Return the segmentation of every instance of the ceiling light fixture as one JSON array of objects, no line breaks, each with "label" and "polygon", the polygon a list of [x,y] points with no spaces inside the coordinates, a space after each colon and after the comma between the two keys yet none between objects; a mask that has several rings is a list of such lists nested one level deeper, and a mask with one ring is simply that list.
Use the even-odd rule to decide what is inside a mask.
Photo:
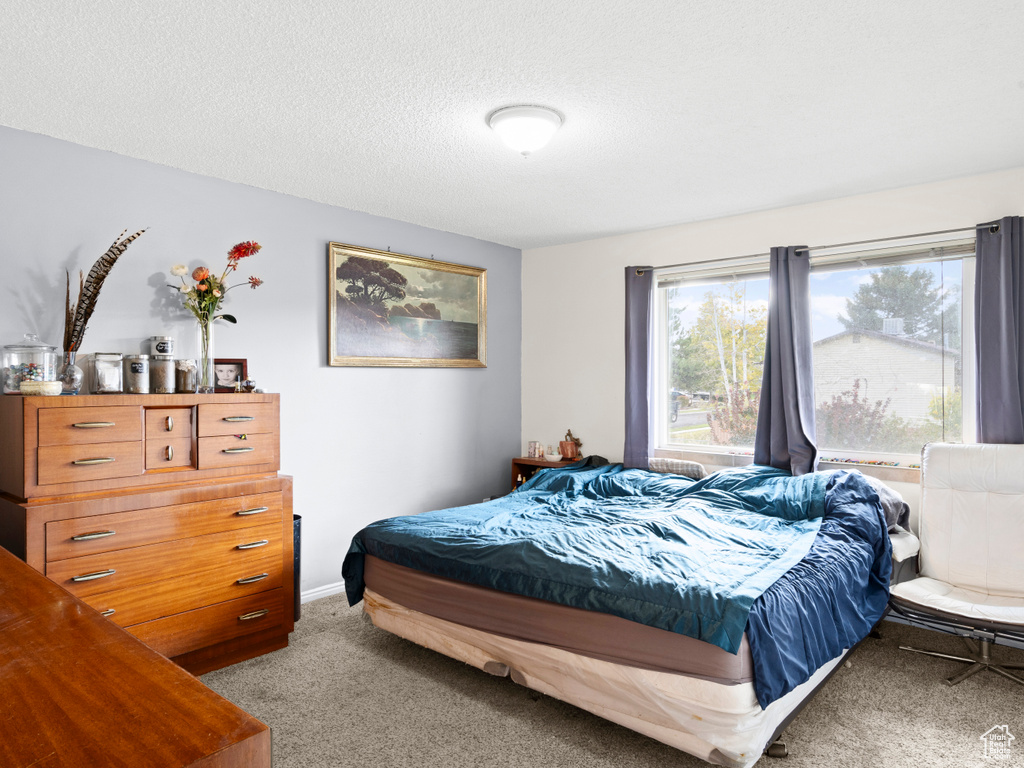
[{"label": "ceiling light fixture", "polygon": [[501,108],[491,113],[487,119],[488,125],[496,132],[506,145],[525,156],[544,147],[548,143],[562,123],[563,119],[559,113],[549,108],[532,105],[515,105]]}]

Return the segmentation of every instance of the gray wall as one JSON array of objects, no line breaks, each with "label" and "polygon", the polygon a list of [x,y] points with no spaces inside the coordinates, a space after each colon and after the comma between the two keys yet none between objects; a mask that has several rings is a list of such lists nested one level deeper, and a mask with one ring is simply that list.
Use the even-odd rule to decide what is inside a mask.
[{"label": "gray wall", "polygon": [[[282,472],[295,476],[295,511],[303,516],[303,591],[325,593],[340,581],[340,566],[352,535],[365,524],[380,518],[475,502],[507,490],[509,459],[520,451],[521,253],[512,248],[197,175],[0,126],[0,344],[13,343],[28,329],[59,348],[63,336],[64,270],[88,270],[122,230],[149,229],[121,258],[106,282],[84,341],[82,353],[105,351],[138,352],[140,339],[161,333],[176,336],[181,351],[194,354],[194,324],[167,287],[174,263],[223,269],[228,248],[242,240],[257,240],[264,249],[243,266],[242,279],[253,273],[266,281],[256,292],[242,287],[230,293],[226,309],[238,318],[238,326],[217,324],[215,356],[248,358],[249,373],[265,391],[281,393]],[[488,367],[484,369],[414,369],[332,368],[327,365],[327,243],[332,240],[488,269]]]}]

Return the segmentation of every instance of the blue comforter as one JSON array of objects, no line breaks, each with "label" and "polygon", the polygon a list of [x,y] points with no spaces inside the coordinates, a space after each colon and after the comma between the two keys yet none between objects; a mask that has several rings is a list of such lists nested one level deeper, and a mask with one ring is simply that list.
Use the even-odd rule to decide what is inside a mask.
[{"label": "blue comforter", "polygon": [[746,629],[754,658],[755,684],[762,707],[808,678],[813,671],[861,638],[880,617],[887,599],[889,545],[878,497],[859,473],[820,473],[794,477],[779,470],[757,466],[717,473],[700,481],[613,466],[544,471],[511,495],[483,504],[379,521],[357,533],[343,567],[350,604],[362,599],[363,556],[367,553],[388,561],[460,581],[609,614],[705,640],[735,654]]}]

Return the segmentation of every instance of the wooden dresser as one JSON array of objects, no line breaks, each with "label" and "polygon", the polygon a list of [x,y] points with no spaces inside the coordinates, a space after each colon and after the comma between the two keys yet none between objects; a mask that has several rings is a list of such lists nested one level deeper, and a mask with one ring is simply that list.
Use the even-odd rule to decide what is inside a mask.
[{"label": "wooden dresser", "polygon": [[279,398],[271,393],[192,395],[2,396],[0,409],[0,544],[164,655],[197,675],[286,645],[293,626],[292,478],[279,475]]},{"label": "wooden dresser", "polygon": [[268,727],[204,686],[201,682],[110,623],[80,601],[8,553],[0,550],[0,765],[6,768],[129,768],[269,768],[271,763],[270,734]]}]

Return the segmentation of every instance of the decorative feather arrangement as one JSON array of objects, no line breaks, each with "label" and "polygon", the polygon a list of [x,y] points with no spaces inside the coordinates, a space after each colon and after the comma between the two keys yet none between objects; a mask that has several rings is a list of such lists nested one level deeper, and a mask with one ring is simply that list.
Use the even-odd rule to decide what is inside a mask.
[{"label": "decorative feather arrangement", "polygon": [[70,286],[70,274],[67,273],[66,311],[64,337],[64,348],[66,352],[79,351],[87,325],[94,311],[101,287],[118,259],[132,242],[144,233],[144,228],[125,239],[125,229],[111,246],[95,263],[85,278],[80,271],[80,284],[77,302],[73,305],[71,301]]}]

